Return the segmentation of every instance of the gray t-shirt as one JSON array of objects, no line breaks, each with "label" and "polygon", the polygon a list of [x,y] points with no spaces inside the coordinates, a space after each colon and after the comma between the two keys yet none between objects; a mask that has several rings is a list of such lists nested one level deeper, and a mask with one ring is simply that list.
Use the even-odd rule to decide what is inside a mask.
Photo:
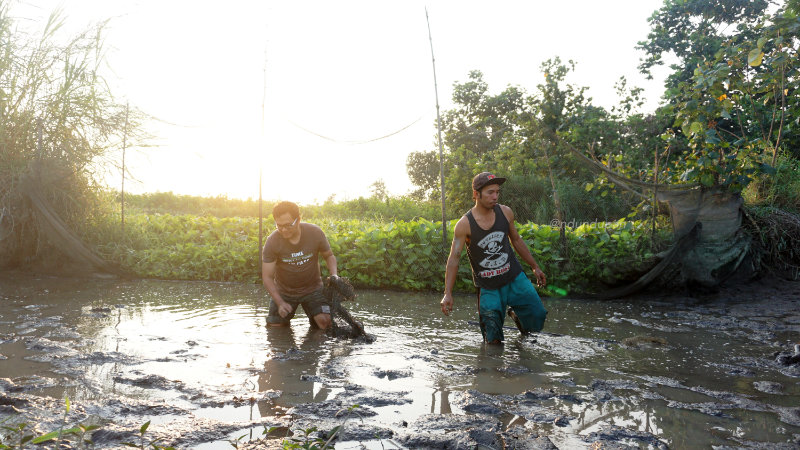
[{"label": "gray t-shirt", "polygon": [[303,222],[299,223],[301,235],[300,240],[296,245],[283,238],[277,230],[269,235],[262,251],[262,261],[266,263],[276,262],[275,281],[280,293],[287,296],[295,297],[309,294],[322,287],[321,275],[318,256],[320,252],[330,251],[330,245],[324,233],[317,225]]}]

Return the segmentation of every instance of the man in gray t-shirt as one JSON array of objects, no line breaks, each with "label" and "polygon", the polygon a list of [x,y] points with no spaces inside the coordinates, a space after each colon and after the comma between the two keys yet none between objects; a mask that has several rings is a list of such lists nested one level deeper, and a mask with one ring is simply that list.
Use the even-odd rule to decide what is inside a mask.
[{"label": "man in gray t-shirt", "polygon": [[319,256],[324,259],[332,278],[338,276],[336,259],[324,233],[317,225],[300,222],[299,206],[291,202],[280,202],[274,206],[272,214],[278,229],[269,235],[262,251],[262,282],[272,298],[267,323],[271,326],[288,326],[298,306],[302,306],[313,328],[327,329],[331,324],[331,304],[322,294],[323,287],[319,264]]}]

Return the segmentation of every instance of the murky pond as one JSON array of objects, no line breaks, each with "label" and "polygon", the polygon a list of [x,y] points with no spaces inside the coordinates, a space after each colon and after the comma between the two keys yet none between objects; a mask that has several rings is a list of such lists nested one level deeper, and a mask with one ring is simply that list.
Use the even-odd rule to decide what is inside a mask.
[{"label": "murky pond", "polygon": [[441,316],[438,294],[362,291],[346,306],[364,325],[375,341],[336,339],[310,330],[304,314],[298,314],[291,329],[266,329],[267,301],[263,288],[251,285],[141,280],[80,279],[21,276],[0,276],[0,421],[36,425],[38,434],[56,430],[65,418],[65,395],[71,401],[66,424],[100,424],[91,436],[97,448],[117,448],[124,442],[141,443],[140,425],[152,421],[143,438],[179,448],[226,449],[238,438],[239,448],[278,446],[283,438],[315,426],[323,433],[344,423],[335,448],[588,448],[596,445],[651,448],[798,447],[800,443],[800,364],[794,356],[794,346],[800,339],[800,283],[767,284],[701,300],[669,295],[637,301],[601,302],[571,299],[544,299],[549,314],[544,333],[525,338],[508,328],[504,346],[484,346],[476,323],[474,296],[459,296],[453,316]]}]

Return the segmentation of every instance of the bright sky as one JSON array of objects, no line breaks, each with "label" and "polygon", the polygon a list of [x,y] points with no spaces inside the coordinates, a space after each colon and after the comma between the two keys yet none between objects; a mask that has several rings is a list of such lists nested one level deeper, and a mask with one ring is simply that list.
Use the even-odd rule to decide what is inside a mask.
[{"label": "bright sky", "polygon": [[[126,181],[126,190],[137,193],[163,191],[195,195],[224,195],[241,198],[258,198],[259,167],[263,167],[263,197],[308,203],[321,202],[333,194],[340,200],[370,195],[370,184],[380,179],[394,196],[411,190],[404,163],[409,152],[436,149],[436,100],[425,7],[429,13],[441,111],[450,108],[453,83],[466,81],[469,70],[481,70],[492,94],[514,84],[532,93],[541,79],[540,63],[555,56],[578,63],[572,83],[588,86],[595,104],[609,108],[618,102],[613,84],[624,74],[631,85],[644,87],[648,111],[655,108],[663,91],[663,71],[647,82],[636,70],[641,55],[633,47],[648,34],[647,18],[662,4],[662,0],[467,1],[463,0],[337,1],[60,0],[22,0],[12,6],[13,16],[42,24],[54,7],[62,6],[71,30],[78,30],[101,20],[110,19],[106,40],[109,71],[106,76],[118,98],[161,120],[148,125],[159,147],[128,152],[127,162],[138,182]],[[391,137],[364,143],[407,128]]]}]

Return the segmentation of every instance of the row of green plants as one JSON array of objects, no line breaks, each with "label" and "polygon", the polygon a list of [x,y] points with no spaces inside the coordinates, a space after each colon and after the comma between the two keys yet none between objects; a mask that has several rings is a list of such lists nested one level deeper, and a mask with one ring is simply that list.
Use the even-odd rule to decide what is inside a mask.
[{"label": "row of green plants", "polygon": [[[116,262],[124,270],[138,277],[191,280],[206,280],[260,283],[259,228],[257,218],[222,218],[194,215],[134,214],[127,217],[123,234],[117,222],[108,222],[92,236],[98,249],[107,260]],[[443,239],[442,223],[423,219],[383,222],[363,220],[327,220],[315,221],[326,233],[338,261],[340,273],[362,288],[442,291],[444,282],[444,266],[449,250],[455,222],[448,222],[447,239]],[[643,221],[620,220],[615,222],[565,223],[563,239],[558,225],[518,224],[518,230],[553,285],[568,290],[590,291],[598,287],[598,280],[613,281],[615,267],[622,262],[626,267],[645,262],[671,239],[664,226],[654,228]],[[460,291],[472,291],[471,275],[464,251],[456,287]],[[272,222],[265,222],[263,241],[271,230]]]},{"label": "row of green plants", "polygon": [[[124,194],[124,201],[127,210],[132,213],[163,214],[182,215],[187,214],[228,218],[245,217],[268,217],[273,207],[278,202],[273,200],[262,200],[230,198],[224,195],[208,197],[178,194],[171,192],[156,192],[140,194]],[[392,196],[374,193],[370,196],[339,200],[331,198],[320,204],[303,205],[303,218],[316,220],[322,218],[343,220],[357,218],[375,220],[397,219],[402,220],[412,220],[419,217],[441,217],[440,203],[409,196]],[[123,196],[120,192],[114,192],[114,201],[118,204],[122,202]]]}]

